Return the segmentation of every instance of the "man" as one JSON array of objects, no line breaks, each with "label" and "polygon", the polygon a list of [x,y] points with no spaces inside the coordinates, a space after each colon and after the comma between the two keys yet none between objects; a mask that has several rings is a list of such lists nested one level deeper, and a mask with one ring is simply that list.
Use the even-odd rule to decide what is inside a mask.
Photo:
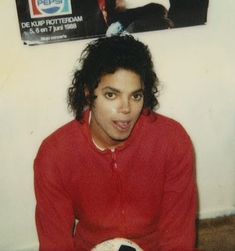
[{"label": "man", "polygon": [[195,181],[194,158],[193,148],[189,137],[180,124],[173,120],[152,111],[158,103],[156,98],[158,79],[154,71],[151,56],[147,46],[130,36],[101,38],[90,43],[83,52],[81,59],[81,68],[75,72],[73,81],[68,93],[68,102],[75,115],[76,119],[63,126],[47,138],[42,144],[35,160],[35,188],[37,201],[36,212],[36,221],[40,245],[40,251],[73,251],[104,250],[185,251],[193,251],[195,239],[195,219],[197,204],[197,197]]},{"label": "man", "polygon": [[134,3],[130,3],[135,1],[113,0],[106,0],[107,23],[109,26],[106,32],[107,36],[114,34],[120,34],[124,31],[131,33],[138,32],[149,31],[154,30],[167,29],[171,27],[171,22],[167,16],[169,5],[169,1],[157,1],[146,3],[144,0],[142,4],[138,3],[140,2]]}]

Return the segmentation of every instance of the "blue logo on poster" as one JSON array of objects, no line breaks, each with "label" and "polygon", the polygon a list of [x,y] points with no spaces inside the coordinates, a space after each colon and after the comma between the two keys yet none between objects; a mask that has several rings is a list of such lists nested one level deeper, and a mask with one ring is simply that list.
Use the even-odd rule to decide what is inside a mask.
[{"label": "blue logo on poster", "polygon": [[71,0],[29,0],[30,6],[31,17],[37,18],[38,17],[46,17],[60,15],[72,14],[71,5]]}]

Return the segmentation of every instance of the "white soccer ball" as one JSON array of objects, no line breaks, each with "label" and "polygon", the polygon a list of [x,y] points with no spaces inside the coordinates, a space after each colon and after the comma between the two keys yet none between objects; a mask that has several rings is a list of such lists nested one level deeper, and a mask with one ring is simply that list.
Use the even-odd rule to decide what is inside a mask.
[{"label": "white soccer ball", "polygon": [[137,251],[142,251],[144,250],[137,245],[137,244],[130,240],[123,238],[116,238],[114,239],[108,240],[101,243],[95,246],[91,251],[119,251],[121,248],[121,246],[126,246],[132,248],[133,248]]}]

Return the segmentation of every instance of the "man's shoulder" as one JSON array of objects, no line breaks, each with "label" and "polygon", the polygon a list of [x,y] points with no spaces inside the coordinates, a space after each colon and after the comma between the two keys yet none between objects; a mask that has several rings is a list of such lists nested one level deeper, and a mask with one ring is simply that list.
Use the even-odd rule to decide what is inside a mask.
[{"label": "man's shoulder", "polygon": [[149,126],[151,126],[156,127],[160,129],[161,128],[165,130],[171,130],[175,128],[176,129],[184,130],[183,125],[182,127],[181,123],[176,120],[172,118],[167,116],[160,113],[152,112],[150,112],[146,117],[145,119],[147,123],[145,123]]},{"label": "man's shoulder", "polygon": [[155,149],[162,149],[160,152],[164,150],[168,154],[174,154],[170,156],[172,156],[176,153],[180,155],[188,151],[193,151],[193,144],[191,138],[188,133],[186,129],[180,123],[174,119],[164,115],[157,113],[152,113],[145,117],[145,123],[144,129],[141,136],[142,142],[145,142],[145,147],[147,143],[149,148],[151,147]]},{"label": "man's shoulder", "polygon": [[57,149],[61,147],[66,147],[66,145],[68,145],[72,144],[72,142],[81,136],[83,124],[76,120],[73,120],[65,124],[58,128],[44,139],[41,145],[41,147],[47,147],[51,148],[56,147]]},{"label": "man's shoulder", "polygon": [[74,119],[64,124],[59,127],[45,138],[45,140],[52,140],[57,138],[70,137],[72,132],[73,134],[75,130],[76,132],[80,125],[79,125],[80,123]]},{"label": "man's shoulder", "polygon": [[60,168],[67,169],[67,163],[69,163],[70,159],[74,159],[77,153],[77,149],[84,144],[82,140],[83,139],[82,134],[82,125],[79,121],[73,120],[63,125],[53,132],[43,140],[39,148],[34,161],[35,165],[35,170],[40,171],[47,173],[54,173]]},{"label": "man's shoulder", "polygon": [[145,121],[145,130],[152,133],[150,133],[151,137],[155,136],[159,138],[160,137],[164,137],[169,140],[182,138],[186,138],[190,139],[188,133],[185,128],[181,123],[174,119],[165,115],[159,113],[151,112],[150,114],[146,116]]}]

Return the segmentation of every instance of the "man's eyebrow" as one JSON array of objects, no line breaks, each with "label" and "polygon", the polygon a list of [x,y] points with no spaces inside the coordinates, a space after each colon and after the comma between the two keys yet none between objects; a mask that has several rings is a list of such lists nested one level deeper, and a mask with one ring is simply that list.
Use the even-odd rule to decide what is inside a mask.
[{"label": "man's eyebrow", "polygon": [[135,94],[136,93],[144,93],[144,92],[143,88],[141,88],[137,90],[132,92]]},{"label": "man's eyebrow", "polygon": [[[121,91],[117,89],[112,87],[107,86],[101,89],[103,90],[107,90],[117,93],[121,93]],[[143,93],[144,92],[143,88],[139,88],[141,89],[134,90],[132,93],[134,94],[139,93]]]},{"label": "man's eyebrow", "polygon": [[120,93],[121,91],[117,89],[112,87],[107,86],[101,89],[104,90],[108,90],[113,92]]}]

